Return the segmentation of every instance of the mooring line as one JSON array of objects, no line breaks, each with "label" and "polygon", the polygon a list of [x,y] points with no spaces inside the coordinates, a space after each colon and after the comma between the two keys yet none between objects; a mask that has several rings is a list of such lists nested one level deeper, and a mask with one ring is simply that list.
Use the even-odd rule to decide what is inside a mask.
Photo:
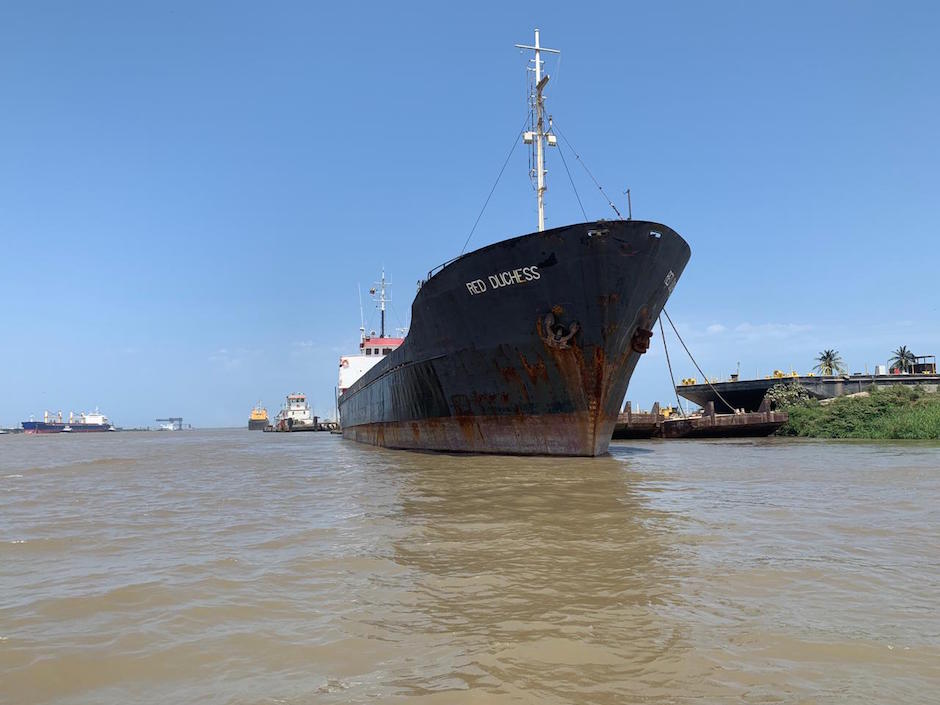
[{"label": "mooring line", "polygon": [[521,127],[517,132],[511,148],[489,193],[465,242],[460,254],[464,253],[469,242],[490,200],[519,141],[520,136],[531,118],[531,109]]},{"label": "mooring line", "polygon": [[606,193],[601,185],[593,175],[565,135],[558,129],[557,122],[553,122],[554,129],[562,138],[571,150],[574,155],[603,196],[607,201],[609,206],[614,210],[620,220],[625,220],[616,206]]},{"label": "mooring line", "polygon": [[727,407],[732,413],[736,413],[736,409],[728,403],[722,395],[718,391],[704,373],[691,353],[688,347],[684,342],[675,325],[664,307],[662,312],[666,317],[677,337],[693,363],[707,384],[718,397]]},{"label": "mooring line", "polygon": [[660,316],[658,321],[660,326],[661,336],[663,341],[666,360],[669,373],[673,389],[675,394],[679,412],[681,416],[685,417],[685,414],[683,410],[675,382],[675,380],[672,368],[662,321]]}]

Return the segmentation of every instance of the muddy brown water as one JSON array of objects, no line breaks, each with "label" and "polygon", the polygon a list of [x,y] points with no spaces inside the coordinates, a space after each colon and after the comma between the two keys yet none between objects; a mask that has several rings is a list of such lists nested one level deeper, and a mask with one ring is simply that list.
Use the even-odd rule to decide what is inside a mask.
[{"label": "muddy brown water", "polygon": [[584,459],[455,456],[389,451],[350,443],[330,434],[266,434],[228,430],[0,438],[0,703],[156,703],[937,703],[940,697],[940,444],[744,441],[615,442],[608,458]]}]

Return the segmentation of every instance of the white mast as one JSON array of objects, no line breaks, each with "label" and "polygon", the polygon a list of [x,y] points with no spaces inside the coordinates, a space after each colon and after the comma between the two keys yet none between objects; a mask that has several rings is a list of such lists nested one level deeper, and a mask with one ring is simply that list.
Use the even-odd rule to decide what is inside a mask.
[{"label": "white mast", "polygon": [[382,270],[381,282],[380,299],[381,316],[380,335],[381,339],[385,337],[385,321],[386,299],[385,277],[384,266]]},{"label": "white mast", "polygon": [[[381,313],[380,338],[385,338],[385,321],[386,303],[390,300],[386,295],[386,283],[384,267],[382,269],[381,281],[379,283],[379,298],[378,300]],[[378,291],[373,286],[370,290],[370,294],[374,297]]]},{"label": "white mast", "polygon": [[364,341],[366,337],[365,334],[364,316],[362,300],[361,291],[361,287],[357,284],[357,288],[359,296],[360,318],[361,319],[360,332],[360,342]]},{"label": "white mast", "polygon": [[524,133],[524,143],[535,145],[536,159],[537,197],[538,203],[538,231],[544,231],[544,193],[546,189],[545,182],[544,155],[543,150],[545,141],[547,136],[549,146],[556,146],[556,140],[554,135],[546,134],[544,127],[544,113],[543,90],[549,79],[548,73],[542,77],[542,62],[540,56],[542,51],[556,54],[560,54],[560,50],[545,48],[540,46],[539,28],[535,28],[535,46],[515,44],[517,48],[534,50],[535,54],[534,61],[534,93],[531,97],[536,113],[536,121],[535,130]]}]

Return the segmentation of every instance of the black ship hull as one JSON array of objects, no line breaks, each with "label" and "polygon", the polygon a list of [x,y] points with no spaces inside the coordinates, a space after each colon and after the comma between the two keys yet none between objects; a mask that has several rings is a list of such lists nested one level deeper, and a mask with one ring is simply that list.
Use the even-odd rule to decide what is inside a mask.
[{"label": "black ship hull", "polygon": [[85,424],[75,423],[69,424],[62,422],[23,421],[22,426],[25,433],[30,434],[69,433],[67,432],[78,433],[103,432],[114,430],[114,427],[110,424]]},{"label": "black ship hull", "polygon": [[596,456],[606,452],[632,372],[649,343],[651,329],[691,254],[688,244],[667,226],[643,221],[599,221],[568,226],[503,241],[460,257],[425,282],[414,300],[410,332],[403,343],[340,396],[339,409],[344,438],[392,448],[484,453]]},{"label": "black ship hull", "polygon": [[263,430],[269,425],[269,421],[265,418],[266,419],[249,419],[248,426],[248,430]]}]

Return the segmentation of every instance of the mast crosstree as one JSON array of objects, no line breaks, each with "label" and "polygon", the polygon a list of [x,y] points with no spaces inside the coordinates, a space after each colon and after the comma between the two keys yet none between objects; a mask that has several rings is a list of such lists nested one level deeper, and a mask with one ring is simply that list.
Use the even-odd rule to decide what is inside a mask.
[{"label": "mast crosstree", "polygon": [[524,142],[533,146],[535,154],[535,175],[537,183],[538,218],[538,231],[544,231],[544,193],[546,189],[545,178],[546,171],[544,167],[544,145],[557,146],[556,136],[544,130],[544,106],[543,91],[549,80],[549,74],[542,74],[541,52],[560,54],[560,50],[541,47],[539,28],[535,28],[535,46],[516,44],[516,48],[534,50],[534,59],[529,60],[534,64],[533,68],[527,69],[534,72],[534,81],[530,99],[533,105],[535,116],[534,130],[527,131],[523,134]]}]

